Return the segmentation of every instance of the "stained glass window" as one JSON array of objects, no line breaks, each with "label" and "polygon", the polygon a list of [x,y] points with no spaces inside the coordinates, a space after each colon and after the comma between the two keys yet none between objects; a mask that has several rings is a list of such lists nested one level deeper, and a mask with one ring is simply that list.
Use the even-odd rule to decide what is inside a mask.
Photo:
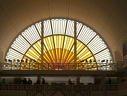
[{"label": "stained glass window", "polygon": [[[103,41],[99,35],[90,28],[87,26],[79,22],[73,20],[61,19],[50,19],[40,22],[36,23],[29,27],[20,34],[13,42],[8,51],[6,55],[6,59],[4,65],[4,70],[89,70],[98,70],[100,62],[103,63],[108,63],[112,61],[112,57],[108,48],[104,41]],[[109,71],[110,70],[109,65],[106,65],[106,69],[107,67]],[[102,70],[104,69],[103,67]]]}]

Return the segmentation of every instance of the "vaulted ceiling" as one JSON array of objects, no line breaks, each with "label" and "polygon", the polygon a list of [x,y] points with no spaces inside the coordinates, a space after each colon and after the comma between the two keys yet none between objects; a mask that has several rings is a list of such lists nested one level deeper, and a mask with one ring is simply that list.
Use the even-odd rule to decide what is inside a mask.
[{"label": "vaulted ceiling", "polygon": [[88,26],[99,34],[104,41],[105,41],[115,59],[114,52],[118,51],[117,52],[122,56],[122,47],[124,42],[127,42],[127,18],[127,0],[0,0],[0,48],[3,52],[3,59],[6,53],[6,52],[15,38],[25,29],[29,26],[36,22],[49,18],[68,18],[76,20],[83,23]]}]

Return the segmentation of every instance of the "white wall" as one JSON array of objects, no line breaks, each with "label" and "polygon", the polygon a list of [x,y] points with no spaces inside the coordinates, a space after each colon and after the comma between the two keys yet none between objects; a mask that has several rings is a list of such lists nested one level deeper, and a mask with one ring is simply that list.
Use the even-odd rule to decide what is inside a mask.
[{"label": "white wall", "polygon": [[86,76],[88,77],[85,76],[84,77],[80,77],[80,83],[84,83],[86,86],[88,83],[92,83],[93,85],[94,81],[94,77],[88,76],[90,77]]},{"label": "white wall", "polygon": [[3,78],[4,78],[7,84],[10,83],[14,83],[14,77],[4,77],[0,77],[0,81],[1,83]]}]

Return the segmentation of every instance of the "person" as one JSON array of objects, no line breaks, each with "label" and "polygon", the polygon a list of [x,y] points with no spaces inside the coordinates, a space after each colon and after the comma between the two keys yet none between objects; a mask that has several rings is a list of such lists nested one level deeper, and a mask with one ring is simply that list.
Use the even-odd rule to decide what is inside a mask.
[{"label": "person", "polygon": [[72,84],[71,80],[69,78],[68,83],[69,85]]},{"label": "person", "polygon": [[32,81],[29,77],[28,80],[28,84],[32,84]]},{"label": "person", "polygon": [[45,80],[46,79],[42,78],[42,84],[45,84]]},{"label": "person", "polygon": [[27,81],[25,77],[22,81],[23,84],[27,84]]},{"label": "person", "polygon": [[4,78],[2,80],[2,84],[6,84],[6,82]]},{"label": "person", "polygon": [[108,83],[109,84],[111,84],[111,78],[109,78]]}]

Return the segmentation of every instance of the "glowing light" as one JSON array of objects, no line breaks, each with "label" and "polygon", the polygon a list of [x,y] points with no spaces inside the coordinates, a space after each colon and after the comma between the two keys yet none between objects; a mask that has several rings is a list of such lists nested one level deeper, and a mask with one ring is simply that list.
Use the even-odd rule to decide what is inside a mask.
[{"label": "glowing light", "polygon": [[[74,31],[74,20],[60,19],[52,19],[48,20],[45,20],[41,22],[36,23],[29,27],[20,34],[14,41],[10,47],[6,55],[6,59],[11,59],[9,60],[17,59],[24,60],[28,60],[29,63],[32,62],[30,65],[26,63],[22,62],[20,66],[26,66],[21,68],[23,70],[25,70],[29,68],[38,69],[36,68],[41,68],[39,63],[45,63],[45,65],[46,66],[48,66],[46,64],[50,64],[52,65],[56,64],[57,68],[53,70],[57,70],[58,68],[57,64],[61,64],[64,66],[68,66],[66,65],[71,63],[72,67],[74,63],[80,64],[80,65],[79,69],[84,70],[88,69],[95,70],[96,70],[97,65],[92,65],[90,64],[84,65],[84,61],[86,64],[86,60],[98,61],[94,63],[97,64],[99,59],[100,61],[105,59],[108,60],[112,60],[111,54],[110,53],[105,43],[100,37],[97,33],[87,26],[79,22],[76,22],[76,31]],[[76,54],[74,54],[74,38],[76,38]],[[59,70],[65,70],[69,67],[64,67],[60,66]],[[45,70],[46,69],[51,69],[54,67],[45,67]],[[41,39],[42,35],[42,31],[44,36],[42,41]],[[5,69],[11,69],[11,65],[6,66],[10,66]],[[74,62],[74,56],[76,56],[76,62]],[[74,37],[74,32],[76,32],[76,37]],[[12,70],[13,69],[15,70],[16,68],[13,66]],[[72,70],[73,68],[74,67],[69,68]],[[43,51],[43,56],[42,55],[42,49]],[[16,69],[21,69],[19,67]],[[42,43],[43,45],[43,50],[42,47]],[[42,26],[43,26],[43,30],[42,30]],[[42,61],[42,57],[43,57],[43,59]],[[95,66],[93,67],[90,66]]]}]

